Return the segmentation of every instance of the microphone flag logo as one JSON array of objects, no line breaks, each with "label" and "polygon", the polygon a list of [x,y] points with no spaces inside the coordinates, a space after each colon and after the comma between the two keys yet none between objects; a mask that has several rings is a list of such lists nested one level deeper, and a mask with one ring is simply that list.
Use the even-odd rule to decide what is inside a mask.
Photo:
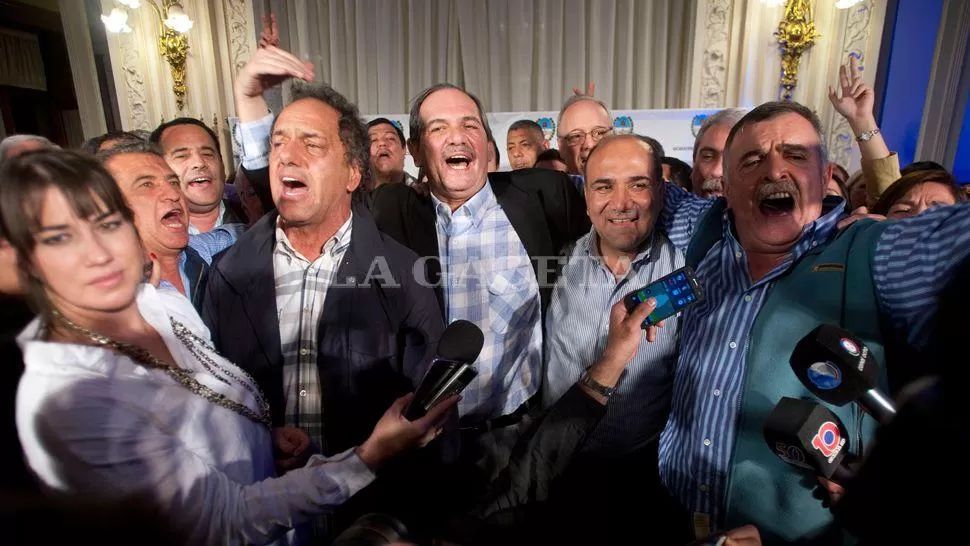
[{"label": "microphone flag logo", "polygon": [[847,338],[841,338],[840,343],[841,347],[849,354],[854,357],[860,355],[860,350],[857,344],[853,341]]},{"label": "microphone flag logo", "polygon": [[833,421],[827,421],[822,423],[812,441],[812,446],[829,459],[827,460],[831,463],[839,452],[844,444],[844,439],[842,439],[838,426]]},{"label": "microphone flag logo", "polygon": [[820,389],[825,390],[830,390],[838,387],[841,383],[841,370],[829,362],[815,362],[808,368],[806,373],[809,380]]}]

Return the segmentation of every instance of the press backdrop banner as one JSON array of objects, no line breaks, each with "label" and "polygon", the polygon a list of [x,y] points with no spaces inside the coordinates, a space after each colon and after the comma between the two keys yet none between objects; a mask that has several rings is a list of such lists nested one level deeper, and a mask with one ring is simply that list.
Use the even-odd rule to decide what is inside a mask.
[{"label": "press backdrop banner", "polygon": [[[670,109],[668,110],[644,110],[614,111],[614,130],[619,133],[635,133],[655,138],[662,144],[668,156],[676,157],[692,165],[692,152],[696,133],[704,119],[718,110]],[[528,119],[535,121],[542,127],[551,147],[558,147],[556,120],[559,111],[547,111],[545,112],[504,112],[487,114],[488,119],[501,154],[500,170],[510,170],[506,150],[506,139],[509,126],[517,120]],[[407,115],[366,115],[365,122],[380,117],[387,118],[399,125],[407,138],[409,134]],[[414,176],[418,175],[417,170],[409,153],[405,160],[405,169]]]},{"label": "press backdrop banner", "polygon": [[[695,137],[704,119],[718,110],[669,109],[667,110],[635,110],[614,112],[614,130],[618,133],[635,133],[652,137],[660,142],[669,156],[678,158],[692,165],[692,154]],[[500,170],[510,170],[506,149],[506,139],[509,126],[520,119],[529,119],[537,122],[543,129],[544,135],[552,147],[558,147],[557,110],[544,112],[504,112],[487,114],[488,119],[501,154]],[[392,114],[388,115],[363,115],[365,122],[380,117],[389,119],[401,128],[407,139],[409,135],[408,118],[407,114]],[[231,140],[235,166],[239,161],[238,135],[236,135],[238,118],[226,118],[233,136]],[[413,176],[417,176],[417,169],[409,153],[405,159],[405,169]]]}]

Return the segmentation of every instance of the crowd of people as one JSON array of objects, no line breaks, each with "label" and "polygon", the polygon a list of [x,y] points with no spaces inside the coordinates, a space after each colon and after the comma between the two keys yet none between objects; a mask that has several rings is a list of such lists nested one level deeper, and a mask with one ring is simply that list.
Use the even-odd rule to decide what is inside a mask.
[{"label": "crowd of people", "polygon": [[[937,443],[967,427],[954,413],[946,354],[960,337],[959,288],[970,247],[970,210],[953,176],[935,162],[900,166],[880,134],[873,112],[874,97],[853,58],[830,90],[830,103],[857,136],[862,168],[853,175],[828,159],[817,114],[790,100],[721,111],[707,118],[696,135],[692,166],[664,154],[662,143],[646,134],[614,135],[611,111],[590,89],[566,98],[557,119],[557,148],[530,119],[509,127],[506,152],[513,171],[498,171],[499,155],[483,104],[467,89],[443,82],[420,93],[411,105],[408,134],[384,117],[365,124],[353,102],[316,80],[314,66],[279,48],[272,21],[259,49],[237,76],[234,92],[242,155],[237,171],[227,177],[217,135],[200,120],[178,117],[148,134],[109,133],[68,151],[32,134],[9,137],[0,144],[0,287],[3,296],[4,424],[4,515],[33,540],[230,544],[494,543],[827,544],[918,536],[928,544],[949,532],[937,524],[948,511],[913,524],[890,499],[912,499],[933,489],[918,480],[904,480],[907,498],[878,488],[907,465],[901,446],[929,421]],[[829,408],[853,432],[844,449],[865,462],[854,478],[838,483],[784,462],[764,440],[764,420],[781,397],[813,398],[787,365],[796,342],[820,324],[837,324],[859,337],[879,364],[876,382],[901,404],[898,422],[883,428],[853,405]],[[469,385],[413,421],[405,417],[415,389],[441,356],[437,342],[455,320],[471,321],[484,339]],[[705,294],[699,303],[648,327],[645,321],[662,303],[653,298],[628,309],[624,296],[688,266]],[[289,78],[295,80],[289,104],[272,113],[262,95]],[[958,464],[949,460],[931,475],[943,479]],[[406,151],[420,170],[415,177],[403,170]]]}]

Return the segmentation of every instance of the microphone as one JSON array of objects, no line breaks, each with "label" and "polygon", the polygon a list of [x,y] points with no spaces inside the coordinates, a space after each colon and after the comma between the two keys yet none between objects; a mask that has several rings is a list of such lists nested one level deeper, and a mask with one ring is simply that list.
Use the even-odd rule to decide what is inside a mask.
[{"label": "microphone", "polygon": [[419,419],[438,403],[454,394],[458,394],[478,375],[473,365],[481,352],[484,342],[484,335],[480,328],[472,322],[460,319],[453,322],[446,327],[438,343],[437,356],[431,363],[404,415],[409,421]]},{"label": "microphone", "polygon": [[452,322],[445,328],[439,341],[437,351],[438,359],[472,363],[476,361],[482,349],[484,342],[484,335],[480,328],[475,324],[467,320],[459,319]]},{"label": "microphone", "polygon": [[889,422],[896,414],[895,402],[876,387],[878,365],[863,342],[851,333],[834,325],[821,324],[798,342],[790,358],[791,368],[804,386],[821,400],[837,406],[843,406],[853,401],[882,424]]},{"label": "microphone", "polygon": [[782,397],[772,410],[765,422],[763,429],[765,440],[771,450],[782,460],[790,465],[809,470],[827,479],[841,483],[852,477],[852,472],[842,463],[849,448],[847,430],[838,417],[824,406],[809,400]]}]

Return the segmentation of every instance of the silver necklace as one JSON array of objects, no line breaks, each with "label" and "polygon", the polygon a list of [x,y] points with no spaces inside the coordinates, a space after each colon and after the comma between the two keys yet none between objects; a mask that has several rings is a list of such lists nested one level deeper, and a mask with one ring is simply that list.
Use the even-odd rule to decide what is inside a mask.
[{"label": "silver necklace", "polygon": [[109,337],[80,327],[55,310],[51,313],[56,322],[75,332],[80,334],[99,345],[116,351],[128,357],[137,363],[149,368],[162,370],[173,379],[188,390],[212,403],[229,409],[256,423],[264,425],[268,429],[272,428],[269,406],[252,377],[243,370],[238,370],[245,379],[240,379],[232,370],[215,362],[204,350],[200,350],[197,344],[210,351],[215,352],[214,348],[204,339],[196,335],[179,322],[170,317],[170,321],[177,338],[214,378],[228,385],[232,385],[229,379],[241,384],[254,396],[260,409],[258,413],[201,383],[188,372],[174,364],[163,361],[142,348],[135,345],[116,341]]}]

